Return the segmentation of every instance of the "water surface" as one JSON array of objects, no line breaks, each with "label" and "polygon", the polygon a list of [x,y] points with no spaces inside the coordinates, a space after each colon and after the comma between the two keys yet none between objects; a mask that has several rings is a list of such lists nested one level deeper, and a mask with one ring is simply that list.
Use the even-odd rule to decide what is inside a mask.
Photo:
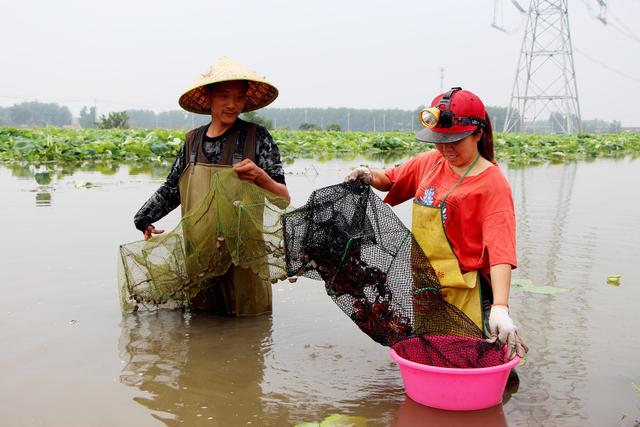
[{"label": "water surface", "polygon": [[[519,368],[520,386],[504,396],[504,404],[484,411],[456,413],[426,408],[405,398],[400,375],[386,348],[369,340],[331,301],[320,282],[304,279],[274,285],[274,315],[230,320],[206,314],[165,311],[122,316],[117,300],[116,265],[118,244],[141,238],[132,223],[133,214],[160,183],[167,168],[148,170],[116,166],[56,172],[46,186],[37,184],[34,169],[0,166],[0,186],[3,198],[0,226],[0,426],[104,426],[123,425],[284,426],[320,420],[334,413],[364,417],[370,426],[460,425],[561,426],[631,425],[640,415],[632,383],[640,384],[638,328],[640,296],[637,248],[640,243],[639,161],[622,159],[504,170],[513,188],[518,220],[518,254],[520,265],[514,276],[534,283],[568,289],[564,294],[546,295],[512,289],[511,310],[531,350]],[[313,189],[340,182],[349,169],[361,162],[299,160],[287,168],[287,180],[295,206],[302,206]],[[171,230],[179,219],[177,210],[155,225]],[[410,221],[410,203],[394,208],[407,225]],[[607,285],[609,274],[621,274],[621,286]]]}]

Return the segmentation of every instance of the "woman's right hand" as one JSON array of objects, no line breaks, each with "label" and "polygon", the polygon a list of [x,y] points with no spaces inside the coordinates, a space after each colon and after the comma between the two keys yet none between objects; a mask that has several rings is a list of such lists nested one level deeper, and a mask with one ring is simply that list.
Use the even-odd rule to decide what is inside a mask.
[{"label": "woman's right hand", "polygon": [[164,230],[156,230],[154,226],[150,225],[143,231],[144,235],[144,239],[147,240],[151,239],[152,235],[155,234],[160,234],[164,233]]},{"label": "woman's right hand", "polygon": [[365,166],[361,166],[352,170],[345,178],[344,181],[354,181],[359,179],[363,181],[363,182],[367,184],[371,184],[373,176],[372,177],[372,172],[369,168]]}]

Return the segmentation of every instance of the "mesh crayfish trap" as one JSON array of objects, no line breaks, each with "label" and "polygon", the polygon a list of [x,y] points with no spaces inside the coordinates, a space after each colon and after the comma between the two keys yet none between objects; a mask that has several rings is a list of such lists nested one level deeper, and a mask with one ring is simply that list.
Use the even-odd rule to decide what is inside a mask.
[{"label": "mesh crayfish trap", "polygon": [[358,180],[322,188],[313,192],[303,207],[284,213],[282,221],[284,230],[287,276],[302,276],[324,281],[326,292],[341,309],[365,334],[382,345],[391,347],[402,357],[418,363],[454,368],[471,368],[495,366],[505,362],[505,355],[502,350],[482,339],[482,331],[463,312],[443,298],[439,280],[431,264],[411,233],[389,207],[363,181]]},{"label": "mesh crayfish trap", "polygon": [[184,215],[174,230],[154,237],[149,240],[138,241],[120,246],[120,258],[119,279],[121,304],[124,311],[133,311],[141,308],[176,307],[189,306],[193,298],[201,291],[217,285],[216,280],[227,272],[232,264],[252,271],[262,280],[274,282],[285,277],[284,250],[281,221],[282,214],[288,203],[256,185],[239,179],[232,168],[212,174],[210,189],[200,202]]}]

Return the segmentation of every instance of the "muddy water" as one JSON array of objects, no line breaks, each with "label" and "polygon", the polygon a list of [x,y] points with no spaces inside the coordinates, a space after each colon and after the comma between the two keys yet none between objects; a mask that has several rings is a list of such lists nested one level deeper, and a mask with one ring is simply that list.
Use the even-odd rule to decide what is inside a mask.
[{"label": "muddy water", "polygon": [[[637,253],[640,242],[639,160],[601,160],[591,163],[547,166],[505,171],[513,187],[518,218],[518,252],[520,264],[514,275],[535,285],[567,289],[565,293],[550,295],[528,292],[517,286],[512,290],[512,311],[532,351],[519,369],[521,384],[504,395],[504,404],[481,412],[455,413],[426,408],[405,398],[399,372],[386,350],[362,334],[327,297],[320,282],[305,280],[274,285],[274,315],[232,320],[199,313],[163,312],[121,316],[117,300],[116,257],[118,244],[140,238],[131,221],[133,213],[159,184],[164,168],[143,172],[122,167],[57,172],[45,186],[34,180],[34,170],[0,167],[2,203],[0,226],[0,426],[105,426],[122,425],[285,426],[321,420],[335,413],[361,417],[369,426],[468,425],[576,426],[631,425],[640,415],[632,383],[640,384],[639,340],[640,270]],[[338,182],[356,161],[299,161],[287,167],[287,179],[295,205],[301,205],[313,189]],[[171,229],[178,220],[177,211],[156,225]],[[410,205],[404,203],[395,210],[408,224]],[[621,274],[620,287],[606,284],[609,274]]]}]

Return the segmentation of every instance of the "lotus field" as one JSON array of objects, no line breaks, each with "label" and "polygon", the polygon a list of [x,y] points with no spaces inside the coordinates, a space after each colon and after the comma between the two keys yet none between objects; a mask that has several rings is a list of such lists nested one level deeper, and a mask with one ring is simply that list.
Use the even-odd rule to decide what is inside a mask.
[{"label": "lotus field", "polygon": [[[5,162],[17,161],[31,163],[93,161],[126,161],[161,162],[174,159],[183,141],[185,131],[160,129],[150,130],[121,129],[103,130],[96,129],[76,130],[53,128],[31,129],[0,128],[0,161]],[[640,133],[628,132],[613,134],[583,134],[571,135],[549,134],[495,134],[495,150],[498,161],[507,161],[512,167],[551,162],[559,162],[610,157],[634,156],[640,153]],[[388,132],[384,133],[362,132],[306,131],[274,130],[272,134],[280,149],[284,161],[311,157],[330,158],[334,157],[349,158],[403,157],[431,148],[428,144],[417,142],[413,132]]]}]

